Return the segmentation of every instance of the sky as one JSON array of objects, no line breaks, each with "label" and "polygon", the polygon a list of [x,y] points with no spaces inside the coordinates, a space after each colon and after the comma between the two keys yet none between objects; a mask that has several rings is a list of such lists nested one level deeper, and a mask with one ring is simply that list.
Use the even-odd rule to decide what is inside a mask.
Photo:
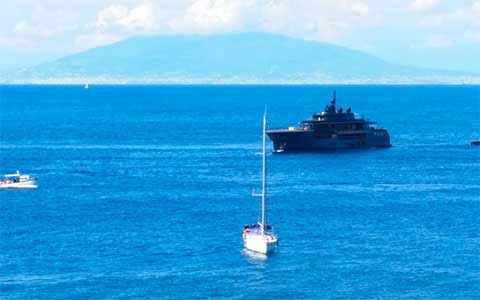
[{"label": "sky", "polygon": [[273,0],[79,0],[75,1],[55,0],[0,0],[0,71],[31,66],[137,35],[178,34],[208,34],[238,32],[272,32],[305,39],[332,43],[367,52],[392,63],[420,67],[480,72],[480,0]]}]

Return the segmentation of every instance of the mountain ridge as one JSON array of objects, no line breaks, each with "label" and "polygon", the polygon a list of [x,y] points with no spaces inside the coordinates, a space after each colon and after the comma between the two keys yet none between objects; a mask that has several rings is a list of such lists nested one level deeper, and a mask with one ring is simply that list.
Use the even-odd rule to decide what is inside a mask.
[{"label": "mountain ridge", "polygon": [[66,83],[70,82],[127,83],[340,83],[344,83],[445,82],[462,82],[469,81],[480,82],[478,74],[450,71],[442,71],[395,65],[364,52],[328,43],[305,40],[276,34],[262,33],[234,33],[236,34],[135,36],[112,44],[91,49],[9,74],[4,80],[8,82],[41,82]]}]

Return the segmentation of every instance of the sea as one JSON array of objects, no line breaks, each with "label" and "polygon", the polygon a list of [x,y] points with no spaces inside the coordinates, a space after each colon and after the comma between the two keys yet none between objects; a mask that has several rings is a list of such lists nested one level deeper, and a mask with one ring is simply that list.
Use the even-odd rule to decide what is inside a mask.
[{"label": "sea", "polygon": [[[100,85],[91,84],[87,90],[81,85],[0,85],[0,173],[22,172],[39,178],[37,190],[0,190],[0,298],[4,300],[23,299],[429,299],[442,300],[480,299],[480,147],[471,146],[470,141],[480,138],[480,86],[459,85]],[[267,158],[268,218],[279,238],[279,250],[268,257],[243,250],[242,227],[259,219],[260,199],[250,195],[261,188],[262,114],[267,106],[268,128],[279,128],[294,125],[325,108],[334,92],[339,106],[347,107],[388,129],[391,137],[392,148],[308,153],[274,154],[269,140]]]}]

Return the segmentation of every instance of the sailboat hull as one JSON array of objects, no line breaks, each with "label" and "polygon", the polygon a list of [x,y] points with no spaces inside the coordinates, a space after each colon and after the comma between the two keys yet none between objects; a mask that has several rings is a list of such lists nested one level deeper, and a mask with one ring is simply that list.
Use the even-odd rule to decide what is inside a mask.
[{"label": "sailboat hull", "polygon": [[248,250],[259,253],[266,254],[272,252],[276,249],[277,243],[278,242],[276,238],[272,236],[262,235],[250,234],[245,237],[244,242],[244,247]]}]

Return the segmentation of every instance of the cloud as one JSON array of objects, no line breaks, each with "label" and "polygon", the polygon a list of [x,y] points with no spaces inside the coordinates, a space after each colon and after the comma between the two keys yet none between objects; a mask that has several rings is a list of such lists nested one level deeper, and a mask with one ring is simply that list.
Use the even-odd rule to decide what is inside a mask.
[{"label": "cloud", "polygon": [[480,44],[480,1],[478,1],[473,3],[471,7],[471,11],[472,19],[470,24],[467,28],[464,33],[464,37],[471,42]]},{"label": "cloud", "polygon": [[[30,7],[30,14],[24,14],[16,23],[9,34],[34,40],[54,39],[60,36],[70,40],[76,47],[80,44],[85,45],[99,45],[111,40],[138,34],[193,33],[202,34],[237,31],[265,31],[286,34],[309,39],[334,42],[345,33],[371,26],[377,21],[380,13],[372,11],[369,0],[323,0],[319,1],[297,0],[179,0],[175,1],[159,0],[110,0],[106,3],[101,1],[83,0],[89,8],[88,13],[75,3],[67,5],[60,1],[52,0],[49,2],[36,3]],[[28,7],[29,0],[18,0],[23,7]]]},{"label": "cloud", "polygon": [[438,1],[436,0],[414,0],[414,1],[410,3],[409,7],[408,7],[410,11],[419,12],[430,10],[435,7],[438,3]]},{"label": "cloud", "polygon": [[448,12],[427,15],[422,17],[418,23],[419,27],[425,30],[430,30],[434,29],[437,31],[441,30],[441,31],[450,33],[450,35],[457,35],[462,36],[467,41],[475,43],[480,43],[480,1],[477,1],[468,6],[460,7]]},{"label": "cloud", "polygon": [[424,28],[432,28],[444,26],[451,26],[449,27],[465,24],[470,22],[470,15],[467,9],[463,8],[459,8],[450,12],[437,14],[427,15],[421,18],[419,25]]},{"label": "cloud", "polygon": [[171,30],[175,32],[188,33],[207,33],[239,30],[246,29],[258,6],[258,2],[251,0],[198,0],[192,2],[185,11],[179,18],[172,18],[168,23]]},{"label": "cloud", "polygon": [[346,33],[362,28],[371,26],[377,22],[378,18],[371,14],[370,6],[362,1],[350,1],[342,0],[334,1],[328,0],[315,2],[313,1],[268,1],[263,5],[261,17],[262,21],[258,27],[262,30],[287,34],[304,38],[325,41],[333,42]]},{"label": "cloud", "polygon": [[369,16],[368,15],[370,10],[368,5],[366,3],[362,2],[353,2],[351,6],[350,6],[352,13],[353,13],[358,16],[363,17]]},{"label": "cloud", "polygon": [[95,21],[85,24],[80,32],[78,32],[74,40],[75,50],[84,50],[109,44],[119,41],[126,38],[130,35],[155,33],[158,17],[156,13],[156,6],[151,2],[146,2],[131,6],[114,4],[106,6],[99,10],[95,17]]},{"label": "cloud", "polygon": [[92,30],[107,33],[130,35],[139,33],[154,34],[168,33],[203,34],[238,31],[264,31],[280,33],[311,39],[334,42],[341,35],[356,29],[370,26],[378,21],[378,17],[372,14],[371,8],[366,1],[358,0],[325,0],[319,1],[289,0],[180,0],[175,2],[153,1],[142,1],[138,4],[133,6],[121,5],[110,5],[101,9],[97,14]]},{"label": "cloud", "polygon": [[103,9],[98,13],[95,24],[99,28],[104,29],[102,30],[116,28],[132,32],[139,31],[149,31],[154,27],[155,21],[155,17],[153,13],[153,7],[148,4],[142,4],[132,8],[122,5],[111,5]]}]

